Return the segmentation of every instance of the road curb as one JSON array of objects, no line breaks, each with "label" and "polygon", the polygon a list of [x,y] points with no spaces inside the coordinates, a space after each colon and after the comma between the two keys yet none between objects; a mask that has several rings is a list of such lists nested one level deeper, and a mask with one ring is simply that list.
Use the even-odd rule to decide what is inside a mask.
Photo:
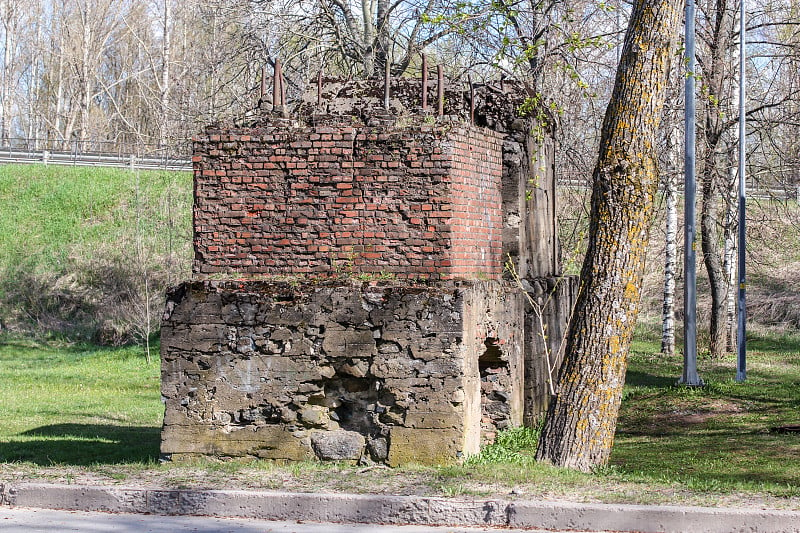
[{"label": "road curb", "polygon": [[296,520],[327,522],[470,526],[506,526],[516,528],[569,529],[589,531],[681,532],[689,531],[714,533],[800,532],[800,512],[789,511],[669,506],[647,506],[534,501],[514,501],[487,499],[458,499],[403,496],[296,493],[258,491],[142,489],[40,484],[0,485],[0,503],[10,506],[85,511],[166,515],[190,515],[289,521]]}]

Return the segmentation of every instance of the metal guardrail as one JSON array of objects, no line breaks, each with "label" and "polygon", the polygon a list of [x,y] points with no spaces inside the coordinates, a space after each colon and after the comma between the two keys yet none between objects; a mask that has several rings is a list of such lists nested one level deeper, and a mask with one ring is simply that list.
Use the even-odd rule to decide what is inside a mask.
[{"label": "metal guardrail", "polygon": [[106,167],[155,170],[192,171],[191,157],[160,156],[151,154],[143,156],[96,152],[58,151],[24,149],[25,148],[0,147],[0,163],[37,163],[61,165]]},{"label": "metal guardrail", "polygon": [[[103,152],[80,151],[37,150],[10,146],[0,147],[0,163],[37,163],[61,165],[127,168],[132,169],[154,170],[193,171],[191,156],[182,156],[150,154],[140,155]],[[800,200],[800,185],[781,188],[749,188],[747,194],[748,198],[765,199]],[[586,179],[579,179],[561,176],[558,180],[558,186],[570,189],[590,189],[590,181]],[[679,193],[683,190],[679,185]]]}]

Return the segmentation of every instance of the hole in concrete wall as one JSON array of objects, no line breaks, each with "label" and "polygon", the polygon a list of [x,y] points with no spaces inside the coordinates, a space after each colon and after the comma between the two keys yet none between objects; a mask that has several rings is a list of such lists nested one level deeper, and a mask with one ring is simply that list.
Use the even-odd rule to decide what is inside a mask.
[{"label": "hole in concrete wall", "polygon": [[503,352],[497,338],[489,337],[483,342],[486,348],[478,360],[478,365],[481,382],[481,438],[482,444],[489,444],[494,442],[497,431],[510,427],[510,402],[512,386],[508,358]]}]

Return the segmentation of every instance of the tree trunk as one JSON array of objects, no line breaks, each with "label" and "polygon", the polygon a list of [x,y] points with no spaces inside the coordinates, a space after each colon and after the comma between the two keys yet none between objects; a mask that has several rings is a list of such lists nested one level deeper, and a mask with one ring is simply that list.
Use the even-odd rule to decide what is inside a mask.
[{"label": "tree trunk", "polygon": [[[719,219],[719,212],[720,196],[712,161],[707,160],[705,165],[706,171],[702,181],[701,224],[701,244],[704,262],[709,280],[711,299],[710,334],[710,343],[709,347],[711,356],[716,358],[723,356],[725,349],[725,307],[726,281],[720,258],[720,238],[718,229],[721,225]],[[709,151],[712,157],[714,152]]]},{"label": "tree trunk", "polygon": [[89,132],[90,128],[89,119],[89,110],[91,106],[92,99],[91,72],[90,62],[91,52],[90,48],[93,37],[93,32],[90,23],[88,6],[85,6],[81,12],[81,19],[83,34],[80,63],[78,70],[79,74],[78,78],[80,99],[79,128],[78,142],[80,140],[79,150],[83,151],[87,149],[83,142],[89,138]]},{"label": "tree trunk", "polygon": [[389,47],[390,38],[389,11],[389,4],[388,0],[377,0],[377,6],[375,23],[376,25],[376,33],[374,45],[375,51],[375,75],[380,78],[385,71],[386,65],[391,59]]},{"label": "tree trunk", "polygon": [[374,20],[375,0],[361,0],[363,28],[362,44],[364,52],[363,60],[364,76],[365,78],[377,76],[375,42],[375,31]]},{"label": "tree trunk", "polygon": [[726,313],[725,333],[726,339],[726,350],[731,353],[736,351],[737,324],[736,315],[736,270],[737,262],[736,258],[737,216],[737,202],[736,175],[733,168],[730,173],[730,178],[726,189],[727,193],[724,230],[724,253],[723,268],[726,279],[726,293],[725,297]]},{"label": "tree trunk", "polygon": [[726,295],[728,291],[728,283],[723,267],[720,229],[723,225],[720,220],[721,204],[728,194],[724,190],[727,186],[728,180],[723,169],[729,164],[728,151],[721,148],[726,125],[723,119],[725,110],[719,103],[730,100],[725,86],[732,82],[729,73],[730,57],[733,41],[734,6],[725,0],[714,0],[713,23],[709,45],[710,61],[706,62],[707,68],[704,72],[704,85],[703,126],[701,130],[703,153],[701,161],[702,196],[700,218],[701,241],[704,264],[708,275],[711,296],[710,337],[710,355],[715,358],[723,356],[726,348]]},{"label": "tree trunk", "polygon": [[564,362],[559,372],[558,389],[550,405],[537,452],[537,459],[586,471],[607,463],[612,446],[631,339],[637,318],[649,227],[658,180],[655,139],[666,94],[666,80],[670,62],[675,53],[675,35],[682,14],[680,6],[669,0],[635,0],[613,91],[603,124],[598,161],[593,174],[593,188],[588,248],[581,274],[581,287],[569,331]]},{"label": "tree trunk", "polygon": [[171,58],[171,34],[173,22],[172,19],[172,0],[165,0],[162,30],[163,31],[162,52],[162,66],[160,84],[159,88],[160,92],[160,115],[158,119],[159,123],[159,147],[162,148],[166,147],[168,138],[168,116],[170,112],[170,100],[169,100],[171,88],[170,68]]},{"label": "tree trunk", "polygon": [[35,2],[35,6],[33,16],[36,26],[36,35],[33,43],[33,47],[30,83],[28,89],[28,126],[27,135],[28,139],[33,139],[32,149],[36,150],[40,150],[40,138],[42,135],[42,120],[39,114],[44,111],[41,106],[42,95],[40,74],[42,67],[43,34],[42,7],[39,2]]},{"label": "tree trunk", "polygon": [[14,98],[15,54],[18,20],[17,5],[9,0],[0,0],[0,13],[4,34],[3,47],[4,45],[2,84],[0,92],[0,141],[3,146],[8,146],[11,128]]}]

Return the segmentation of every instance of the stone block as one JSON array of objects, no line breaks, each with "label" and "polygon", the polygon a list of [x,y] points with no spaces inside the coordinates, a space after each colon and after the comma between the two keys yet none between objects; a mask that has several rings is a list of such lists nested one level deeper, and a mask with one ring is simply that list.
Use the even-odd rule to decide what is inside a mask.
[{"label": "stone block", "polygon": [[336,431],[318,432],[312,432],[311,437],[311,445],[317,457],[321,460],[331,460],[340,461],[347,460],[358,461],[364,453],[366,441],[365,437],[357,432],[341,430]]},{"label": "stone block", "polygon": [[161,450],[163,454],[230,456],[251,456],[269,459],[296,461],[312,459],[313,455],[311,449],[291,433],[279,427],[263,426],[255,429],[245,428],[232,431],[221,427],[190,425],[186,426],[164,426],[162,433],[162,445]]},{"label": "stone block", "polygon": [[404,421],[404,425],[410,428],[433,429],[460,429],[464,424],[464,413],[453,409],[448,411],[432,411],[410,410],[406,414]]},{"label": "stone block", "polygon": [[377,346],[371,330],[367,329],[345,329],[341,330],[333,329],[326,332],[322,347],[328,357],[371,357],[377,350]]},{"label": "stone block", "polygon": [[411,463],[430,465],[454,464],[463,458],[463,432],[454,429],[450,430],[436,429],[424,429],[401,427],[396,427],[391,429],[388,459],[389,466],[398,466]]}]

